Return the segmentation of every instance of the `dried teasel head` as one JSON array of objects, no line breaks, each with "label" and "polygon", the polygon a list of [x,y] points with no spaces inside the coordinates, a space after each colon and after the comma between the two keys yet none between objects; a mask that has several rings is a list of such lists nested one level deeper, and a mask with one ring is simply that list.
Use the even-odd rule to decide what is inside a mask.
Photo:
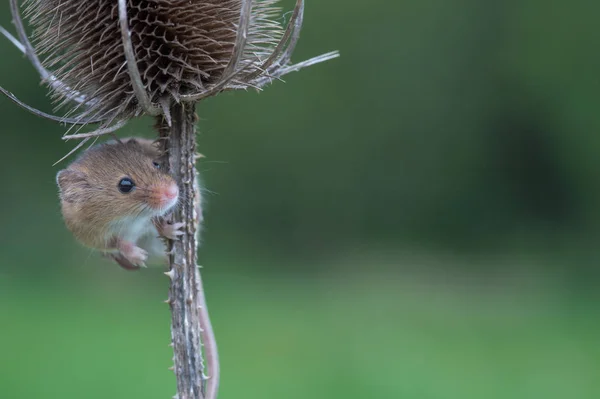
[{"label": "dried teasel head", "polygon": [[254,88],[258,89],[288,73],[339,56],[336,51],[293,65],[289,62],[298,39],[303,18],[304,0],[298,0],[287,26],[280,24],[281,9],[275,6],[276,0],[26,0],[24,12],[33,30],[32,42],[26,35],[17,0],[11,0],[11,10],[18,34],[18,40],[0,26],[0,31],[24,52],[50,88],[59,108],[72,105],[64,117],[48,115],[26,106],[0,86],[1,91],[14,101],[39,115],[62,122],[77,125],[100,123],[99,129],[90,133],[65,135],[65,138],[81,138],[109,133],[123,126],[127,120],[142,114],[163,115],[170,125],[169,109],[176,102],[195,102],[225,90]]}]

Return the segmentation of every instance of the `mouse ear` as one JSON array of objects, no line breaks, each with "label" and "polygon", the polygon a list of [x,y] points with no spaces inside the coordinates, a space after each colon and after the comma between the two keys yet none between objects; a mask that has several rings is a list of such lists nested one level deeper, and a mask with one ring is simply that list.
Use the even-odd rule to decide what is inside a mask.
[{"label": "mouse ear", "polygon": [[126,141],[126,145],[127,145],[134,148],[141,147],[141,146],[139,142],[136,138],[131,138]]},{"label": "mouse ear", "polygon": [[68,169],[60,170],[56,177],[57,184],[59,188],[59,193],[62,200],[68,202],[75,202],[82,197],[82,189],[89,187],[85,174],[81,172]]}]

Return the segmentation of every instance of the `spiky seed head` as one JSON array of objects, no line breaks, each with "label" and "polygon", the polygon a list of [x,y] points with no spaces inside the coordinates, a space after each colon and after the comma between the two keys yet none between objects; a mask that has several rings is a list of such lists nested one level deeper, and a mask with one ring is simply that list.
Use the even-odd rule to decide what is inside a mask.
[{"label": "spiky seed head", "polygon": [[[244,0],[127,0],[127,19],[131,42],[143,88],[151,102],[165,109],[187,95],[201,92],[225,79],[224,73],[233,57]],[[33,44],[45,67],[67,87],[85,97],[85,102],[70,111],[105,121],[130,118],[143,113],[144,109],[138,100],[128,68],[119,17],[118,0],[27,0],[25,12],[33,31]],[[252,4],[245,43],[235,70],[236,77],[219,89],[258,87],[265,83],[265,75],[270,73],[260,69],[276,48],[285,31],[281,23],[281,10],[274,4],[279,0],[255,0]],[[53,95],[60,108],[73,98],[63,91],[54,90]],[[268,79],[282,75],[273,72]]]}]

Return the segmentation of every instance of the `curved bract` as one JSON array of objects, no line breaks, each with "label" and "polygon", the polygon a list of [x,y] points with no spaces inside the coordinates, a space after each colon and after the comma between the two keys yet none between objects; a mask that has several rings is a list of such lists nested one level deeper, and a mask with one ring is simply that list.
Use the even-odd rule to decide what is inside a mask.
[{"label": "curved bract", "polygon": [[181,102],[196,102],[225,90],[260,88],[288,73],[338,56],[338,52],[332,52],[295,65],[289,63],[298,39],[303,20],[304,0],[298,0],[287,26],[281,25],[281,10],[275,6],[276,0],[117,0],[26,0],[25,16],[33,29],[32,41],[27,37],[16,0],[11,0],[11,10],[18,33],[18,40],[0,27],[0,31],[24,53],[50,88],[58,108],[68,107],[65,117],[49,117],[68,123],[78,124],[101,123],[98,131],[64,136],[68,138],[87,138],[113,131],[129,119],[143,114],[162,115],[170,125],[169,110],[173,104]]}]

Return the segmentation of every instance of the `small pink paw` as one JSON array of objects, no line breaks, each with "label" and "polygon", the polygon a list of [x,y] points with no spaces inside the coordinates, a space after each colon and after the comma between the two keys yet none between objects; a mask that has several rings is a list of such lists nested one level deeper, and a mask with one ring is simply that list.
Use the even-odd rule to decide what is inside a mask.
[{"label": "small pink paw", "polygon": [[148,256],[148,253],[140,247],[135,246],[127,253],[122,254],[135,266],[145,267],[145,262]]},{"label": "small pink paw", "polygon": [[184,234],[183,228],[185,227],[185,223],[175,223],[171,224],[163,220],[159,230],[160,235],[171,240],[178,240],[180,236]]},{"label": "small pink paw", "polygon": [[127,270],[132,271],[136,271],[140,269],[140,267],[134,265],[126,258],[120,253],[115,253],[117,254],[105,254],[105,256],[113,260],[124,269]]},{"label": "small pink paw", "polygon": [[134,266],[145,267],[145,262],[148,256],[147,252],[141,248],[132,243],[128,242],[124,242],[119,248],[120,254],[126,259]]}]

